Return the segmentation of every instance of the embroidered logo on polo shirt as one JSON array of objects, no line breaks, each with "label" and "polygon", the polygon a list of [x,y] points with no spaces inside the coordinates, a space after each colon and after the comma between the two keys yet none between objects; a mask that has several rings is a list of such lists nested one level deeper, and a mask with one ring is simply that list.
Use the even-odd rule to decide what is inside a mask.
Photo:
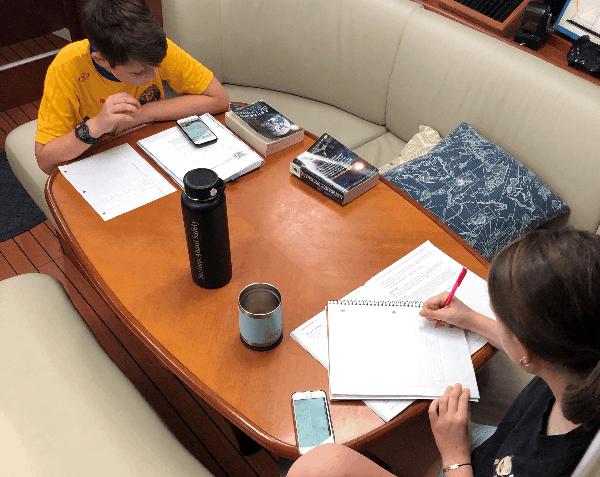
[{"label": "embroidered logo on polo shirt", "polygon": [[142,92],[140,96],[139,101],[141,105],[154,101],[157,101],[161,99],[161,93],[159,89],[156,85],[152,85]]},{"label": "embroidered logo on polo shirt", "polygon": [[79,82],[84,82],[89,77],[89,73],[85,72],[86,73],[82,73],[79,78]]},{"label": "embroidered logo on polo shirt", "polygon": [[507,456],[501,459],[496,459],[494,463],[495,467],[496,465],[495,472],[492,477],[505,477],[503,476],[513,477],[512,472],[512,456]]}]

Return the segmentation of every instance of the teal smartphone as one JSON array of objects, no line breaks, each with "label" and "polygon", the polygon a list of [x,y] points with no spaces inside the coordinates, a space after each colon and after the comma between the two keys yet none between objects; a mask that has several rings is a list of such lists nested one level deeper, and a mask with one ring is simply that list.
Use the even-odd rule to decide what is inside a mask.
[{"label": "teal smartphone", "polygon": [[195,115],[177,120],[177,124],[191,141],[198,147],[200,147],[212,144],[217,141],[217,137],[203,121],[199,116]]},{"label": "teal smartphone", "polygon": [[305,453],[321,444],[334,442],[334,436],[326,393],[321,390],[317,391],[297,392],[292,395],[292,400],[296,433],[300,455]]}]

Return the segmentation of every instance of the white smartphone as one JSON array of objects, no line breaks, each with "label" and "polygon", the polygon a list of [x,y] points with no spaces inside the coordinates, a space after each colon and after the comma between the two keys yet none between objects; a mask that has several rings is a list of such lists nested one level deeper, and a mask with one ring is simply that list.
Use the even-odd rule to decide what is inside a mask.
[{"label": "white smartphone", "polygon": [[217,137],[203,121],[199,116],[195,115],[177,120],[177,124],[194,144],[199,147],[211,144],[217,141]]},{"label": "white smartphone", "polygon": [[321,390],[316,391],[297,392],[292,395],[292,401],[296,433],[300,455],[305,453],[321,444],[334,442],[334,436],[326,393]]}]

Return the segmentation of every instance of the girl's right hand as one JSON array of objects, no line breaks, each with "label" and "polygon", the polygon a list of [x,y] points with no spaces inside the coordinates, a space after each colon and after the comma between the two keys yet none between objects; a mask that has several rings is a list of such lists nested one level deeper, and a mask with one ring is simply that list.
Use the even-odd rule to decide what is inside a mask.
[{"label": "girl's right hand", "polygon": [[473,310],[467,306],[455,296],[452,299],[450,304],[446,307],[443,307],[449,295],[449,292],[444,292],[425,301],[422,309],[419,314],[429,321],[435,322],[440,321],[440,325],[451,327],[455,326],[462,329],[469,329],[470,320]]}]

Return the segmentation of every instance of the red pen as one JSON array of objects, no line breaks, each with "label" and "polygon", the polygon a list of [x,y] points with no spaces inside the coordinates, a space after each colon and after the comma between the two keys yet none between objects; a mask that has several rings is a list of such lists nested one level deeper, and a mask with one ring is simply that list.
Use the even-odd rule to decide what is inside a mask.
[{"label": "red pen", "polygon": [[[449,295],[444,305],[444,307],[446,307],[450,304],[453,297],[458,287],[459,287],[463,280],[467,272],[467,268],[463,267],[456,282]],[[437,320],[435,327],[439,326],[440,321],[441,320]]]}]

